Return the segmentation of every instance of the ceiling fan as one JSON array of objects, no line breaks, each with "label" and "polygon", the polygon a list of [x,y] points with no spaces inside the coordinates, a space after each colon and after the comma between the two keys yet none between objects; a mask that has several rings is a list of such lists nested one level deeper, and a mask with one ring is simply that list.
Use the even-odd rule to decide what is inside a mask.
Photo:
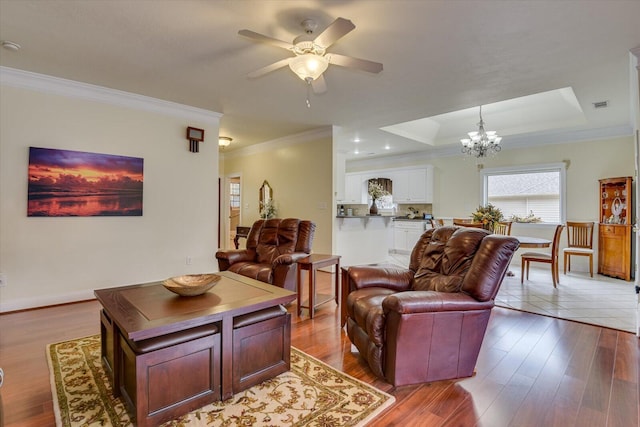
[{"label": "ceiling fan", "polygon": [[383,64],[362,59],[326,52],[327,49],[339,39],[355,29],[355,25],[349,20],[339,17],[326,28],[323,32],[316,36],[313,34],[318,24],[312,19],[304,19],[301,24],[306,33],[294,39],[292,44],[245,29],[237,33],[252,40],[269,44],[286,49],[293,52],[295,56],[283,59],[247,74],[249,78],[256,78],[284,67],[288,65],[295,74],[313,88],[314,93],[318,94],[326,92],[327,88],[323,74],[330,64],[351,68],[373,73],[379,73],[383,68]]}]

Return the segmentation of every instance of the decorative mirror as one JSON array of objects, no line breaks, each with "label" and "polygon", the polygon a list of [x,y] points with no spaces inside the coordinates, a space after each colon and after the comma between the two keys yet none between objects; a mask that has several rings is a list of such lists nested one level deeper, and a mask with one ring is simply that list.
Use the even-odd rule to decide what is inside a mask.
[{"label": "decorative mirror", "polygon": [[272,200],[273,195],[271,186],[270,185],[265,179],[262,185],[259,190],[259,206],[261,211],[262,211],[265,205],[270,203]]}]

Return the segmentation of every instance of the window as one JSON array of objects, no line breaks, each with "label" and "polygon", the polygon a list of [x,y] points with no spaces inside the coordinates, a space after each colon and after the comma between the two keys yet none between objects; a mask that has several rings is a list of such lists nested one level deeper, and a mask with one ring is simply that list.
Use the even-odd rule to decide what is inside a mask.
[{"label": "window", "polygon": [[564,163],[557,164],[533,165],[518,167],[486,169],[482,171],[483,191],[483,204],[491,203],[502,211],[506,219],[510,219],[515,216],[519,218],[524,218],[531,216],[538,218],[545,223],[561,223],[565,221],[565,171],[566,167]]},{"label": "window", "polygon": [[231,182],[230,185],[230,207],[233,208],[239,208],[240,206],[240,183],[235,182]]}]

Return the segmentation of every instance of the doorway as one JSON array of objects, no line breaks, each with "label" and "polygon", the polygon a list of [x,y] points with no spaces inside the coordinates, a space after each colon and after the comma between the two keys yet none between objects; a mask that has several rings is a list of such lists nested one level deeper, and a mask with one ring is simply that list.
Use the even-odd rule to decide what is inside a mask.
[{"label": "doorway", "polygon": [[228,204],[229,208],[228,215],[228,233],[226,233],[229,237],[225,246],[228,248],[235,248],[234,240],[236,236],[237,225],[238,227],[241,223],[241,180],[240,176],[229,177],[227,191],[229,203]]}]

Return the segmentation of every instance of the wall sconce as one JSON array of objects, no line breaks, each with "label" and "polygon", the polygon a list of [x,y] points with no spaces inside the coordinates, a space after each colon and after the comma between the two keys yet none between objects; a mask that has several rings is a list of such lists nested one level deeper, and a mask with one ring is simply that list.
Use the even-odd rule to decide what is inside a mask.
[{"label": "wall sconce", "polygon": [[199,152],[199,142],[204,141],[204,130],[192,127],[187,127],[187,138],[190,144],[189,147],[189,151],[195,153]]},{"label": "wall sconce", "polygon": [[232,138],[223,136],[220,136],[218,141],[219,145],[219,147],[224,147],[222,148],[229,146],[232,141]]}]

